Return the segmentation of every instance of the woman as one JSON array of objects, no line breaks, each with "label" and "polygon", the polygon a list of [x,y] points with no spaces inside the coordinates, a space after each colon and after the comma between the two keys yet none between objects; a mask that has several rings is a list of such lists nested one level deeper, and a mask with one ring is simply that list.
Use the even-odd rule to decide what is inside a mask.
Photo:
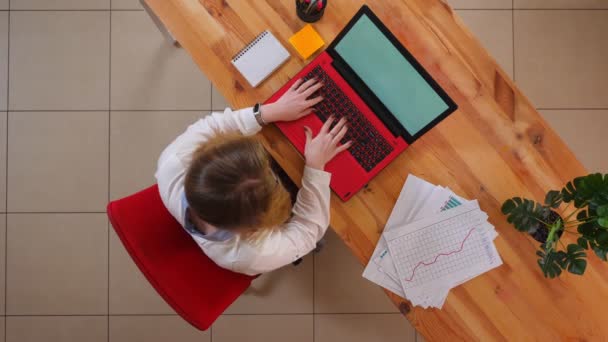
[{"label": "woman", "polygon": [[275,103],[256,107],[256,112],[251,108],[234,111],[227,108],[223,114],[213,113],[193,124],[164,150],[159,159],[156,175],[161,197],[168,210],[191,235],[205,253],[219,266],[236,272],[252,275],[268,272],[294,262],[314,249],[316,244],[323,236],[329,224],[330,174],[324,171],[325,164],[335,156],[350,147],[351,143],[340,144],[347,131],[346,120],[339,120],[332,129],[333,118],[327,121],[314,139],[311,130],[306,126],[305,167],[302,180],[302,186],[292,209],[289,195],[270,168],[270,159],[259,140],[252,136],[265,124],[277,121],[292,121],[310,113],[312,107],[323,99],[319,97],[309,98],[323,86],[314,80],[299,80]]}]

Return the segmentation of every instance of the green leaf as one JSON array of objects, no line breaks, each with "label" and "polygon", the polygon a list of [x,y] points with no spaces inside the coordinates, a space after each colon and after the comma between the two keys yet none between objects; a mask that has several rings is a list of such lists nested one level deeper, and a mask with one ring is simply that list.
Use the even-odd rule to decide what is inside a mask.
[{"label": "green leaf", "polygon": [[579,237],[577,241],[578,245],[585,249],[587,249],[589,248],[588,241],[583,237]]},{"label": "green leaf", "polygon": [[555,223],[551,224],[549,232],[547,238],[546,242],[546,246],[550,246],[551,244],[559,239],[558,234],[558,233],[562,228],[562,221],[558,219]]},{"label": "green leaf", "polygon": [[576,189],[574,186],[573,182],[568,182],[564,188],[562,190],[562,197],[564,202],[568,203],[574,200]]},{"label": "green leaf", "polygon": [[525,231],[529,232],[534,231],[540,226],[541,221],[545,221],[551,212],[549,208],[533,201],[516,197],[504,202],[501,209],[503,214],[507,215],[507,221],[513,224],[516,229],[520,231]]},{"label": "green leaf", "polygon": [[581,221],[584,220],[588,217],[587,212],[586,210],[581,210],[583,211],[579,211],[577,215],[577,220]]},{"label": "green leaf", "polygon": [[562,202],[563,197],[561,191],[551,190],[546,195],[544,204],[552,208],[556,208],[559,207]]},{"label": "green leaf", "polygon": [[600,226],[606,228],[608,228],[608,217],[602,217],[597,220],[597,221]]},{"label": "green leaf", "polygon": [[513,198],[505,201],[502,206],[501,210],[504,215],[506,215],[512,212],[517,206],[519,204],[522,202],[521,198],[515,197]]},{"label": "green leaf", "polygon": [[596,241],[598,245],[603,246],[608,246],[608,231],[606,230],[599,230],[596,236]]},{"label": "green leaf", "polygon": [[562,191],[563,200],[568,203],[574,201],[575,207],[580,208],[588,204],[592,204],[598,206],[608,204],[608,174],[604,175],[596,173],[582,177],[578,177],[566,184]]},{"label": "green leaf", "polygon": [[562,271],[565,267],[565,261],[567,256],[565,252],[561,251],[557,251],[550,249],[547,251],[541,250],[537,251],[537,256],[541,257],[537,261],[545,277],[554,278],[560,275]]},{"label": "green leaf", "polygon": [[597,228],[594,222],[586,222],[588,223],[581,224],[578,226],[577,231],[587,238],[589,240],[594,240],[596,236],[597,232]]},{"label": "green leaf", "polygon": [[604,261],[608,261],[608,247],[602,247],[596,246],[592,248],[594,249],[593,250],[598,257],[602,260]]},{"label": "green leaf", "polygon": [[586,268],[587,263],[586,258],[586,253],[584,252],[582,247],[576,244],[569,244],[567,247],[567,251],[565,260],[565,264],[569,272],[574,274],[581,275],[583,274]]},{"label": "green leaf", "polygon": [[608,218],[608,204],[604,205],[602,205],[598,207],[597,206],[596,212],[599,217],[604,217]]},{"label": "green leaf", "polygon": [[582,248],[576,244],[569,244],[567,247],[567,252],[568,254],[572,254],[579,253],[579,252],[584,254],[584,252],[582,252]]},{"label": "green leaf", "polygon": [[580,275],[584,274],[587,265],[587,261],[583,259],[577,259],[570,262],[569,263],[567,269],[569,272],[575,274]]}]

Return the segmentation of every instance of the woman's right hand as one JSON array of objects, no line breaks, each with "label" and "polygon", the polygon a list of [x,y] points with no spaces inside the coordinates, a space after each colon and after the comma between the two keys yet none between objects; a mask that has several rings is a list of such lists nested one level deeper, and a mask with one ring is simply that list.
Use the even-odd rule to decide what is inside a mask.
[{"label": "woman's right hand", "polygon": [[346,144],[340,145],[340,140],[342,140],[347,132],[348,128],[346,124],[346,119],[342,118],[332,129],[331,126],[335,119],[332,115],[324,124],[317,136],[313,138],[312,131],[309,127],[305,127],[306,140],[305,151],[304,153],[306,161],[306,165],[312,168],[323,170],[326,164],[338,154],[346,150],[352,146],[352,141],[347,142]]}]

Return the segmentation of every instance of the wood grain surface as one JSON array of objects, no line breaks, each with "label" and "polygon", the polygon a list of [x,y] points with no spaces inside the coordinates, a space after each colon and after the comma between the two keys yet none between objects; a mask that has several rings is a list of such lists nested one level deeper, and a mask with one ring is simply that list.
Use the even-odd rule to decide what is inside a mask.
[{"label": "wood grain surface", "polygon": [[[442,310],[426,310],[411,306],[406,300],[387,293],[413,325],[428,341],[453,341],[462,340],[547,341],[568,340],[595,341],[608,339],[608,320],[605,309],[608,298],[608,267],[591,254],[584,278],[565,274],[557,280],[544,279],[536,263],[535,250],[538,246],[535,240],[512,229],[500,212],[501,203],[515,194],[542,200],[547,189],[560,189],[570,178],[586,174],[586,170],[494,60],[467,29],[449,6],[438,0],[406,0],[384,1],[331,0],[323,18],[314,25],[328,45],[363,3],[367,4],[458,104],[460,109],[411,146],[352,199],[345,203],[333,194],[331,225],[363,265],[367,263],[408,174],[414,174],[433,183],[449,187],[464,198],[477,199],[500,235],[495,242],[505,265],[452,290]],[[234,108],[249,106],[267,99],[305,65],[286,40],[305,24],[297,19],[294,0],[145,0],[203,71]],[[292,53],[292,58],[268,79],[254,90],[230,63],[231,57],[258,34],[269,28]],[[266,146],[292,179],[299,183],[303,166],[303,159],[275,127],[266,127],[262,133]]]}]

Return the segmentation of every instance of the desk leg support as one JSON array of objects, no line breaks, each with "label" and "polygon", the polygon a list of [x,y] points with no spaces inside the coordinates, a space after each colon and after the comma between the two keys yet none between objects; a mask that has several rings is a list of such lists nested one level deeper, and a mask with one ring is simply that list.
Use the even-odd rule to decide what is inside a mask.
[{"label": "desk leg support", "polygon": [[145,0],[140,0],[140,2],[143,7],[151,18],[157,27],[166,39],[173,45],[177,47],[181,47],[179,43],[167,29],[164,25],[152,10],[147,4]]}]

